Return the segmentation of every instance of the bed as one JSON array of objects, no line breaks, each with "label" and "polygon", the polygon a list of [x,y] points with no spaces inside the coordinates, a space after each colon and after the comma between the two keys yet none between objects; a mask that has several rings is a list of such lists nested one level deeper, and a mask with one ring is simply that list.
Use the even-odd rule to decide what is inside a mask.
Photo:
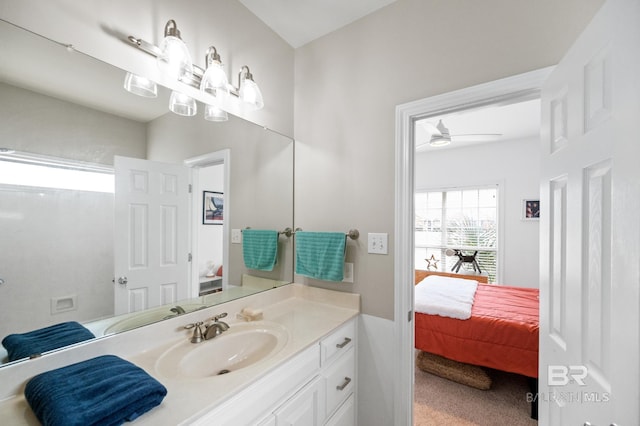
[{"label": "bed", "polygon": [[[415,348],[461,362],[519,374],[532,378],[538,378],[538,373],[539,293],[538,289],[486,284],[479,282],[471,312],[471,318],[463,320],[415,312]],[[473,276],[431,271],[416,271],[416,285],[429,275],[452,276],[480,281],[486,281]]]}]

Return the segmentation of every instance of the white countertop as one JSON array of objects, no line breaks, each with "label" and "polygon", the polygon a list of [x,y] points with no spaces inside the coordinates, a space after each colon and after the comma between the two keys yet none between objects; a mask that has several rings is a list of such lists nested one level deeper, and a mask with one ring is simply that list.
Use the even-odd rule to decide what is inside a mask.
[{"label": "white countertop", "polygon": [[[125,358],[142,368],[164,385],[169,392],[161,404],[131,423],[142,425],[167,425],[188,424],[188,419],[210,410],[290,358],[316,342],[359,313],[359,295],[315,288],[297,284],[293,284],[169,320],[158,324],[96,341],[105,343],[108,348],[100,348],[100,354],[111,353]],[[265,321],[279,324],[288,330],[288,339],[286,345],[274,355],[255,364],[228,374],[200,379],[175,379],[164,377],[155,371],[155,362],[163,352],[182,338],[189,339],[192,332],[182,330],[182,325],[224,312],[228,312],[227,322],[231,327],[238,322],[236,315],[241,309],[248,306],[262,309]],[[13,425],[40,425],[21,392],[0,403],[0,419],[5,425],[7,420]],[[62,363],[59,359],[36,370],[44,371],[79,361],[75,360]],[[80,358],[87,359],[97,355],[95,350],[84,350]],[[39,372],[32,368],[27,374],[26,380]],[[46,356],[41,359],[67,351],[65,350]],[[159,334],[167,337],[163,339],[156,338]],[[156,339],[150,339],[149,333],[155,335]],[[0,369],[0,381],[4,378]]]}]

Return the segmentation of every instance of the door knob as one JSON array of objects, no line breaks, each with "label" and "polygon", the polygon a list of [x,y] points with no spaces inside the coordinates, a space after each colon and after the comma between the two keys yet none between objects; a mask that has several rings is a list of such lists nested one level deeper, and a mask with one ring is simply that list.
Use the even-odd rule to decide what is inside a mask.
[{"label": "door knob", "polygon": [[128,281],[127,277],[119,277],[118,280],[118,284],[122,285],[126,285],[128,282]]}]

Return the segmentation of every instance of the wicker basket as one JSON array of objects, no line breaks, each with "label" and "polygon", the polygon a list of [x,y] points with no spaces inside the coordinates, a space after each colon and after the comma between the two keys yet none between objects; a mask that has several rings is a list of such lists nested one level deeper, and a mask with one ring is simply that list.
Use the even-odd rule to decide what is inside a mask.
[{"label": "wicker basket", "polygon": [[416,360],[416,366],[421,370],[450,380],[459,383],[483,390],[488,390],[491,386],[491,379],[483,368],[476,366],[455,361],[433,354],[422,351],[419,351]]}]

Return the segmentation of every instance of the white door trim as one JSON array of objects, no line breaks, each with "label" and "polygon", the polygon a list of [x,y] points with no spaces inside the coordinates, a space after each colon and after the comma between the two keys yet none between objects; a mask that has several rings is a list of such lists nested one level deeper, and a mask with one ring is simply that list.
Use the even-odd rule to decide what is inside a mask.
[{"label": "white door trim", "polygon": [[[224,216],[231,217],[231,211],[230,172],[231,165],[230,160],[230,148],[189,158],[184,160],[184,165],[192,169],[196,169],[219,164],[224,164],[223,178],[224,178],[223,190],[224,194]],[[195,196],[195,191],[200,188],[197,173],[192,173],[191,178],[193,191],[192,195],[191,208],[189,215],[191,221],[190,244],[193,260],[191,266],[191,289],[193,297],[198,297],[199,284],[199,274],[198,267],[194,265],[198,258],[198,228],[200,221],[195,219],[201,213],[195,211],[195,206],[198,205],[198,200]],[[227,264],[229,257],[229,232],[228,221],[224,221],[223,226],[223,270],[228,271]],[[222,287],[225,291],[228,286],[228,274],[223,272],[222,283]]]},{"label": "white door trim", "polygon": [[542,69],[415,101],[396,106],[395,193],[395,225],[394,229],[397,241],[394,251],[395,260],[394,271],[394,308],[395,342],[394,383],[394,425],[413,425],[414,334],[413,323],[414,237],[413,233],[414,191],[414,154],[413,125],[415,120],[429,116],[494,104],[517,98],[538,97],[542,84],[554,67]]}]

